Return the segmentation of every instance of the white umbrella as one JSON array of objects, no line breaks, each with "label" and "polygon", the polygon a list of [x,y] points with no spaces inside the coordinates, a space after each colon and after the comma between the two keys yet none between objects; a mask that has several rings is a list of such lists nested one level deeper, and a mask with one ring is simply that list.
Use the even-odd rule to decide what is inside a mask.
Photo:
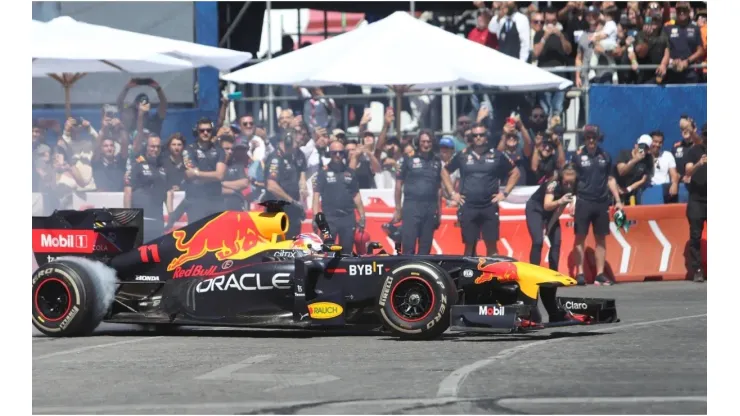
[{"label": "white umbrella", "polygon": [[147,45],[128,44],[124,42],[115,42],[116,47],[111,47],[111,38],[90,36],[77,30],[65,29],[34,20],[32,27],[32,69],[34,77],[44,77],[51,73],[77,73],[122,72],[140,73],[149,72],[166,72],[194,68],[193,64],[187,61],[158,53]]},{"label": "white umbrella", "polygon": [[572,85],[571,81],[535,66],[421,21],[404,12],[396,12],[387,18],[271,60],[222,76],[223,80],[239,83],[315,86],[346,84],[376,86],[403,86],[407,88],[420,89],[479,84],[503,91],[528,91],[564,89]]},{"label": "white umbrella", "polygon": [[126,45],[131,45],[135,48],[165,55],[190,62],[195,67],[203,67],[207,66],[216,68],[220,70],[229,70],[246,62],[253,58],[251,53],[215,47],[184,41],[133,32],[77,21],[67,15],[50,20],[47,25],[53,29],[77,35],[102,40],[110,40],[108,47],[112,49],[122,48],[126,49]]},{"label": "white umbrella", "polygon": [[65,108],[67,116],[71,114],[70,89],[73,84],[88,73],[109,72],[146,73],[167,72],[195,68],[191,62],[158,53],[147,45],[139,45],[116,42],[110,37],[91,36],[73,28],[64,28],[33,20],[32,25],[32,77],[51,77],[62,85],[65,95]]}]

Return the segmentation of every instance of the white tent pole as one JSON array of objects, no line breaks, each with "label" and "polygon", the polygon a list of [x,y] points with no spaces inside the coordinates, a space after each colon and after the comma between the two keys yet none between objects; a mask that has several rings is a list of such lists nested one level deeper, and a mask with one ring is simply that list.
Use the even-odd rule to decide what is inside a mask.
[{"label": "white tent pole", "polygon": [[[272,136],[274,132],[273,121],[274,121],[273,106],[273,88],[271,84],[268,87],[268,120],[269,136]],[[272,36],[271,25],[271,1],[267,0],[266,11],[267,9],[268,41],[268,59],[272,59],[272,49],[271,40]]]},{"label": "white tent pole", "polygon": [[413,16],[415,12],[415,3],[413,0],[411,1],[410,2],[410,14]]}]

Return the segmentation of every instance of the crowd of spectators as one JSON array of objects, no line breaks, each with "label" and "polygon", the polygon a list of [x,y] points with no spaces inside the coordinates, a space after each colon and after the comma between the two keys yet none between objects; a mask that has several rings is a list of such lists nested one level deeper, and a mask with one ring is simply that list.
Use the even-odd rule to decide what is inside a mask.
[{"label": "crowd of spectators", "polygon": [[[567,162],[561,117],[564,93],[541,93],[527,110],[496,121],[491,106],[478,103],[473,112],[458,117],[454,134],[439,136],[428,130],[393,136],[398,109],[386,108],[381,130],[377,135],[367,128],[373,117],[367,108],[359,118],[359,133],[351,135],[336,126],[336,102],[326,98],[321,88],[300,89],[305,99],[301,115],[286,107],[278,116],[276,132],[270,137],[260,119],[245,113],[232,124],[225,123],[228,101],[224,97],[218,120],[202,120],[195,126],[181,127],[180,132],[161,138],[162,125],[167,113],[167,100],[160,86],[152,79],[133,79],[124,87],[115,105],[103,105],[100,121],[71,117],[62,124],[47,120],[33,121],[33,191],[44,195],[45,210],[71,207],[74,192],[124,192],[124,206],[136,206],[136,195],[158,193],[152,200],[162,200],[170,214],[174,213],[173,192],[187,190],[189,184],[220,180],[224,200],[232,207],[257,200],[269,191],[266,185],[266,160],[278,150],[278,140],[289,133],[294,139],[292,145],[306,157],[305,180],[310,183],[321,168],[330,162],[329,147],[335,140],[342,143],[347,156],[346,164],[354,171],[360,189],[393,189],[401,161],[416,154],[416,138],[426,134],[432,139],[434,151],[445,165],[470,145],[472,125],[486,125],[489,146],[506,153],[518,167],[521,174],[517,185],[541,185]],[[478,3],[477,23],[467,38],[544,68],[575,65],[584,69],[573,74],[576,85],[588,82],[680,83],[706,81],[706,69],[690,69],[687,65],[706,62],[706,11],[692,9],[688,3],[679,2],[673,7],[667,2],[629,2],[621,9],[613,2],[569,2],[563,9],[529,7],[524,14],[512,2]],[[627,149],[615,159],[615,170],[624,204],[657,203],[684,202],[680,194],[686,190],[685,157],[700,131],[689,115],[680,117],[681,138],[666,137],[659,131],[648,132],[636,140],[634,149]],[[226,170],[209,179],[199,176],[198,168],[187,158],[188,144],[194,142],[189,129],[198,140],[209,141],[223,152]],[[157,107],[153,109],[148,95],[143,93],[126,103],[128,91],[136,85],[149,85],[159,98]],[[631,71],[588,70],[588,64],[617,64],[627,62],[635,66]],[[659,64],[658,69],[637,69],[636,64]],[[301,205],[310,206],[303,184]],[[448,208],[457,205],[454,200],[445,200]],[[453,173],[452,178],[455,187],[460,179]],[[660,188],[659,199],[652,190]]]},{"label": "crowd of spectators", "polygon": [[[478,8],[475,26],[467,30],[467,38],[513,57],[552,71],[573,81],[576,87],[592,84],[662,84],[706,83],[708,69],[691,67],[707,63],[707,10],[692,8],[690,2],[580,2],[570,1],[563,7],[548,7],[546,2],[535,2],[524,8],[519,8],[517,2],[491,2],[475,1],[474,6]],[[562,117],[569,104],[565,91],[521,95],[515,108],[522,113],[528,113],[536,103],[551,117]],[[491,98],[474,96],[472,101],[464,97],[458,99],[458,108],[463,112],[478,110],[477,103]],[[578,126],[585,124],[583,112],[580,112]],[[507,107],[501,114],[507,114],[512,110],[505,105],[498,105]],[[572,71],[562,70],[565,67],[576,68]]]}]

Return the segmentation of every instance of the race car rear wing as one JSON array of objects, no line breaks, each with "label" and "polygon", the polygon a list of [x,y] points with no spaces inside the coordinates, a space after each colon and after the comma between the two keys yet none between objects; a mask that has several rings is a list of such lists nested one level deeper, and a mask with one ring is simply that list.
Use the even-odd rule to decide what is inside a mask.
[{"label": "race car rear wing", "polygon": [[76,256],[94,259],[106,263],[117,254],[127,252],[141,245],[143,241],[143,209],[95,208],[82,211],[72,210],[57,210],[47,217],[36,216],[32,217],[32,244],[34,256],[39,267],[62,256]]}]

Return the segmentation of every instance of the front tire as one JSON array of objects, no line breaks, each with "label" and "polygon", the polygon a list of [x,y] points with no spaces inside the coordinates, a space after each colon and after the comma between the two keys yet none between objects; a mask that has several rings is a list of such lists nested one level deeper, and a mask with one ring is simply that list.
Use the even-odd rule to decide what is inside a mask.
[{"label": "front tire", "polygon": [[32,322],[35,328],[47,336],[58,337],[88,335],[99,325],[106,311],[97,300],[98,290],[93,277],[81,263],[62,260],[58,260],[43,265],[33,273],[32,282],[32,295],[33,299],[32,314]]},{"label": "front tire", "polygon": [[450,307],[457,302],[457,292],[454,282],[447,272],[435,264],[427,262],[413,261],[398,265],[390,273],[383,282],[377,301],[377,310],[384,325],[389,329],[393,336],[409,340],[429,340],[438,338],[448,329],[450,322]]}]

